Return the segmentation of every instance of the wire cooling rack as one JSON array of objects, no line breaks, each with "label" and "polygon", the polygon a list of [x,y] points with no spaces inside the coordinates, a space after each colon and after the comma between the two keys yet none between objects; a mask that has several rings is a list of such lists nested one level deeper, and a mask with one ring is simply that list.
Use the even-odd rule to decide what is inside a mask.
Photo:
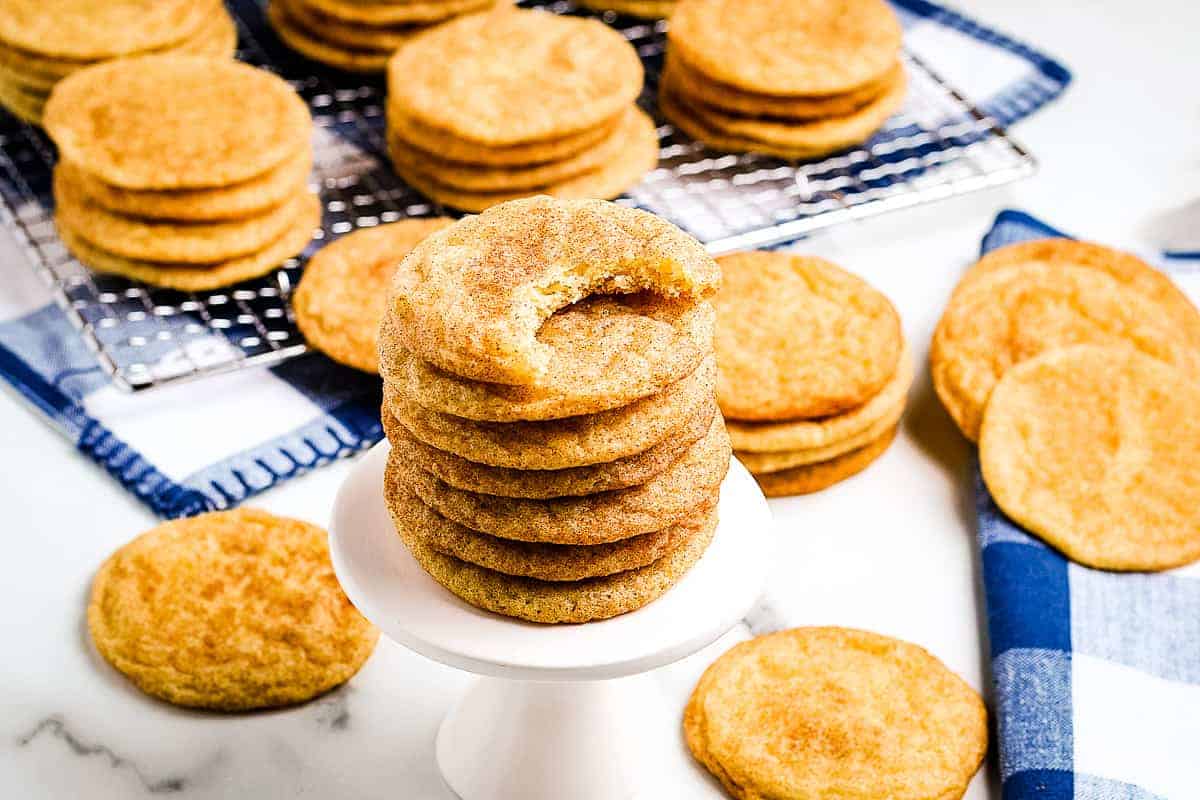
[{"label": "wire cooling rack", "polygon": [[[70,256],[56,235],[52,219],[51,173],[55,150],[42,133],[0,110],[0,220],[15,234],[35,271],[46,281],[58,303],[116,386],[133,391],[258,365],[273,365],[307,351],[287,301],[309,255],[324,241],[356,229],[416,216],[451,213],[404,185],[387,165],[382,81],[321,68],[286,49],[266,27],[260,6],[253,0],[230,1],[240,29],[240,59],[280,73],[308,100],[316,124],[314,177],[324,204],[323,221],[306,253],[283,264],[275,274],[220,291],[187,293],[157,288],[88,271]],[[1032,173],[1036,165],[1029,153],[916,57],[905,55],[911,90],[904,109],[864,146],[820,161],[796,164],[764,156],[713,152],[677,132],[659,117],[660,165],[621,201],[661,214],[698,238],[714,253],[777,244],[843,222],[1009,182]],[[647,88],[640,102],[652,112],[665,41],[665,24],[607,14],[600,16],[621,31],[637,49],[646,66]],[[559,13],[586,14],[566,1],[521,3]]]}]

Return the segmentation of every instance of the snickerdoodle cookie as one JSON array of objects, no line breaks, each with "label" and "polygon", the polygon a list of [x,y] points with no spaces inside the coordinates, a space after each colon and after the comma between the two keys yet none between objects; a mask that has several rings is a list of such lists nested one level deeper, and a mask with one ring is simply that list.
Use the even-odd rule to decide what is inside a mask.
[{"label": "snickerdoodle cookie", "polygon": [[345,682],[356,673],[373,651],[379,633],[355,610],[341,590],[330,563],[325,531],[311,525],[248,508],[164,523],[122,547],[105,562],[94,579],[87,614],[90,635],[103,657],[146,693],[178,705],[232,711],[281,706],[305,701]]},{"label": "snickerdoodle cookie", "polygon": [[393,276],[400,263],[413,247],[431,233],[452,223],[447,217],[408,219],[355,231],[322,248],[309,260],[292,300],[297,325],[309,343],[337,361],[370,372],[378,372],[378,332],[385,312],[387,293]]},{"label": "snickerdoodle cookie", "polygon": [[590,295],[650,291],[668,298],[704,299],[717,289],[721,273],[701,244],[670,223],[650,213],[600,201],[568,201],[537,197],[503,204],[429,236],[408,255],[393,282],[390,305],[400,348],[448,371],[476,380],[516,384],[535,384],[546,374],[553,350],[536,340],[539,327],[556,311]]},{"label": "snickerdoodle cookie", "polygon": [[[288,84],[272,73],[233,61],[185,55],[156,55],[112,61],[77,72],[57,85],[46,108],[45,126],[64,158],[110,184],[129,189],[194,189],[226,186],[259,176],[310,146],[311,120],[306,105]],[[256,109],[254,114],[242,113],[247,107]]]},{"label": "snickerdoodle cookie", "polygon": [[816,800],[835,797],[841,800],[874,800],[885,797],[897,800],[951,800],[962,796],[985,756],[988,740],[986,709],[978,694],[930,653],[915,645],[866,631],[837,628],[796,628],[755,638],[731,648],[705,671],[686,706],[683,725],[686,741],[694,756],[739,800]]},{"label": "snickerdoodle cookie", "polygon": [[1049,351],[1009,368],[993,389],[984,414],[980,440],[980,461],[985,483],[1000,508],[1016,522],[1081,564],[1113,570],[1162,570],[1200,559],[1200,426],[1194,412],[1200,402],[1200,386],[1193,376],[1129,347],[1079,346]]},{"label": "snickerdoodle cookie", "polygon": [[561,418],[601,412],[643,399],[690,375],[712,349],[715,314],[711,304],[666,299],[648,292],[625,295],[595,295],[556,312],[537,330],[536,341],[547,349],[549,358],[543,379],[535,386],[518,386],[470,380],[438,368],[411,355],[398,345],[394,324],[386,321],[379,333],[384,376],[399,393],[432,410],[474,420],[498,422],[531,421]]},{"label": "snickerdoodle cookie", "polygon": [[935,332],[930,353],[931,370],[937,394],[966,437],[976,441],[985,405],[994,386],[1009,368],[1042,352],[1074,344],[1117,345],[1135,349],[1175,366],[1190,376],[1200,375],[1200,353],[1176,318],[1184,314],[1183,306],[1169,305],[1103,269],[1042,261],[1021,261],[992,268],[970,279],[954,293]]},{"label": "snickerdoodle cookie", "polygon": [[752,421],[823,417],[858,407],[879,393],[896,372],[903,344],[899,317],[889,300],[863,280],[820,258],[782,252],[741,252],[717,259],[722,271],[722,287],[715,300],[718,322],[715,344],[719,368],[718,395],[724,415],[734,420]]}]

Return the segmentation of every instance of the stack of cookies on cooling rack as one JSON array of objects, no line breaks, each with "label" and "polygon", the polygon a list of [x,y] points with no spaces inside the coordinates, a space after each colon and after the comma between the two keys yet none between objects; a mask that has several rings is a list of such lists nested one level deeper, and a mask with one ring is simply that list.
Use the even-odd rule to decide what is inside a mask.
[{"label": "stack of cookies on cooling rack", "polygon": [[397,52],[389,64],[388,145],[395,170],[404,180],[434,201],[465,211],[480,211],[500,202],[538,194],[567,198],[615,199],[657,165],[658,143],[654,123],[634,104],[643,86],[643,68],[635,50],[619,33],[599,21],[506,7],[484,14],[465,16],[417,37]]},{"label": "stack of cookies on cooling rack", "polygon": [[886,450],[895,436],[914,374],[897,313],[888,299],[861,279],[820,258],[780,252],[744,252],[719,258],[724,282],[715,302],[718,316],[716,349],[720,371],[718,395],[736,455],[755,476],[767,496],[795,495],[818,491],[863,470]]},{"label": "stack of cookies on cooling rack", "polygon": [[680,0],[671,16],[666,67],[660,86],[660,108],[682,132],[716,149],[739,152],[757,152],[789,159],[814,158],[864,142],[902,105],[906,90],[905,72],[900,62],[901,25],[885,0],[849,0],[833,3],[822,0]]},{"label": "stack of cookies on cooling rack", "polygon": [[147,53],[176,52],[231,58],[238,40],[235,25],[219,0],[6,0],[0,3],[0,104],[25,121],[40,124],[47,97],[57,82],[79,70],[102,61]]},{"label": "stack of cookies on cooling rack", "polygon": [[308,58],[342,70],[370,73],[383,71],[391,54],[422,31],[460,15],[482,11],[502,0],[377,0],[365,3],[353,0],[270,0],[267,11],[268,20],[279,36],[287,45]]},{"label": "stack of cookies on cooling rack", "polygon": [[1130,253],[1062,238],[1011,244],[991,251],[967,272],[954,291],[933,338],[930,356],[932,379],[939,398],[967,439],[978,442],[982,477],[996,504],[1007,516],[1072,559],[1095,568],[1115,570],[1162,570],[1200,560],[1200,423],[1194,410],[1200,405],[1200,313],[1169,277]]},{"label": "stack of cookies on cooling rack", "polygon": [[170,54],[116,60],[78,71],[56,87],[46,107],[45,127],[61,153],[54,175],[55,217],[61,239],[78,261],[95,270],[185,291],[218,288],[270,272],[307,247],[320,220],[320,204],[307,185],[312,160],[311,121],[306,105],[286,83],[272,74],[235,61],[198,56]]},{"label": "stack of cookies on cooling rack", "polygon": [[664,593],[701,557],[715,533],[720,488],[731,453],[714,395],[716,375],[712,346],[714,311],[707,299],[719,284],[719,268],[696,241],[657,216],[602,201],[564,201],[538,197],[507,203],[433,233],[411,252],[397,272],[380,337],[380,369],[385,381],[383,419],[392,450],[386,473],[386,495],[395,525],[416,559],[435,580],[467,602],[497,613],[543,623],[584,622],[634,611]]}]

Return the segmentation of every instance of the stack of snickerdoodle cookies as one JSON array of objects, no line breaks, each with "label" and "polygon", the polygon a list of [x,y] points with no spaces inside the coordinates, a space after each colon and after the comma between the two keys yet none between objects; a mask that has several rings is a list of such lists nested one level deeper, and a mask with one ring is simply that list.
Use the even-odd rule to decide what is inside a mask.
[{"label": "stack of snickerdoodle cookies", "polygon": [[1132,255],[1101,246],[1064,239],[1047,239],[1011,245],[992,251],[969,270],[955,290],[933,337],[930,366],[937,395],[967,438],[979,442],[983,478],[998,506],[1011,518],[1076,561],[1095,567],[1123,570],[1164,569],[1200,559],[1200,425],[1194,412],[1200,401],[1200,314],[1167,276]]},{"label": "stack of snickerdoodle cookies", "polygon": [[237,42],[236,27],[220,0],[5,0],[0,3],[0,104],[25,121],[40,123],[47,98],[57,82],[79,70],[105,60],[152,53],[173,52],[232,58]]},{"label": "stack of snickerdoodle cookies", "polygon": [[536,194],[567,198],[615,199],[657,164],[658,144],[654,123],[633,104],[642,89],[643,69],[634,48],[618,33],[599,21],[504,7],[485,14],[464,16],[417,37],[398,51],[389,64],[388,125],[389,146],[394,168],[406,181],[433,200],[465,211],[479,211],[500,202]]},{"label": "stack of snickerdoodle cookies", "polygon": [[714,397],[716,370],[712,351],[713,309],[707,299],[719,282],[719,268],[696,241],[657,216],[600,201],[564,201],[538,197],[506,203],[437,231],[416,246],[398,269],[381,333],[380,370],[385,380],[383,416],[392,451],[386,474],[386,496],[396,527],[417,560],[434,579],[468,602],[494,612],[539,622],[580,622],[609,617],[639,608],[665,592],[701,557],[715,531],[719,488],[729,465],[730,449]]},{"label": "stack of snickerdoodle cookies", "polygon": [[735,451],[769,497],[818,491],[862,470],[884,452],[894,438],[914,373],[897,314],[887,298],[857,277],[820,258],[777,252],[742,252],[719,258],[724,282],[715,302],[718,317],[716,348],[720,375],[718,395]]},{"label": "stack of snickerdoodle cookies", "polygon": [[660,86],[660,105],[664,114],[687,135],[721,150],[758,152],[790,159],[813,158],[866,141],[903,103],[906,87],[905,73],[900,61],[901,25],[885,0],[758,0],[750,4],[736,0],[680,0],[671,16],[667,64]]},{"label": "stack of snickerdoodle cookies", "polygon": [[511,0],[373,0],[365,3],[352,0],[270,0],[267,10],[268,21],[283,41],[304,56],[336,68],[356,72],[382,72],[393,52],[422,31],[460,15],[484,10],[498,2],[511,2]]},{"label": "stack of snickerdoodle cookies", "polygon": [[61,152],[54,176],[56,222],[62,240],[80,262],[93,269],[181,290],[211,289],[265,274],[305,249],[320,219],[319,202],[306,186],[312,161],[311,120],[305,104],[285,82],[268,72],[233,61],[199,56],[171,54],[117,60],[80,70],[56,86],[46,107],[45,128]]}]

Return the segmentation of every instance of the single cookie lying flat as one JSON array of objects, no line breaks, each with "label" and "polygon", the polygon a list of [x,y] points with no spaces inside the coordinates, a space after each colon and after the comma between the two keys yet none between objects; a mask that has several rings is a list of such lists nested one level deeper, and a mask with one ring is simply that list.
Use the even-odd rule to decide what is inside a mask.
[{"label": "single cookie lying flat", "polygon": [[999,507],[1012,519],[1077,562],[1098,568],[1120,570],[1162,570],[1200,559],[1200,425],[1194,412],[1200,405],[1200,387],[1191,376],[1128,347],[1108,348],[1084,345],[1051,351],[1010,368],[993,390],[985,412],[980,440],[980,460],[984,481]]},{"label": "single cookie lying flat", "polygon": [[739,800],[880,800],[953,800],[962,796],[986,753],[988,736],[985,705],[975,691],[921,647],[873,633],[842,628],[796,628],[752,639],[730,649],[705,671],[687,704],[683,725],[686,741],[694,756]]},{"label": "single cookie lying flat", "polygon": [[357,612],[342,592],[329,561],[326,532],[314,526],[249,508],[163,523],[124,546],[106,561],[94,579],[87,614],[89,632],[102,656],[146,693],[178,705],[230,711],[281,706],[302,702],[344,683],[358,671],[374,649],[379,633]]},{"label": "single cookie lying flat", "polygon": [[431,233],[452,223],[452,219],[438,217],[408,219],[355,231],[322,248],[309,260],[292,300],[297,325],[309,343],[339,362],[370,372],[378,372],[378,332],[385,313],[387,292],[396,269],[413,247]]}]

